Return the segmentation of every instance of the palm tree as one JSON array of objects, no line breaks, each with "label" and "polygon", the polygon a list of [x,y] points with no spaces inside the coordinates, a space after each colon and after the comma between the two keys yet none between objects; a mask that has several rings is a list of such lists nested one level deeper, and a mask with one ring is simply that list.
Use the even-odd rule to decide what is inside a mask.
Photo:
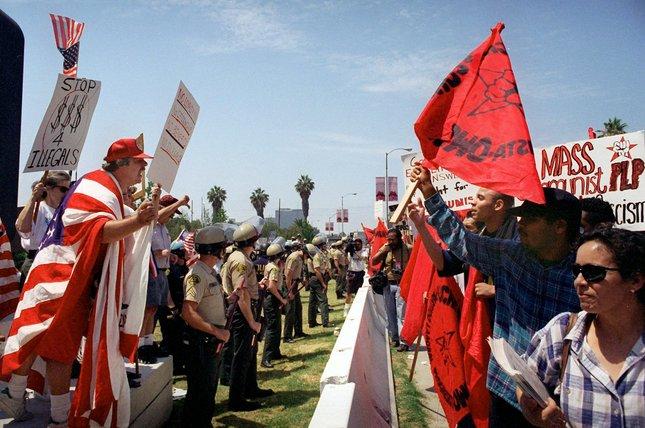
[{"label": "palm tree", "polygon": [[269,199],[269,195],[262,189],[258,187],[252,193],[250,197],[251,203],[260,217],[264,218],[264,209]]},{"label": "palm tree", "polygon": [[301,175],[296,184],[295,189],[299,194],[301,198],[302,204],[302,209],[305,220],[307,220],[309,213],[309,198],[313,189],[314,191],[315,183],[306,175]]},{"label": "palm tree", "polygon": [[600,130],[603,137],[622,134],[626,132],[627,124],[620,119],[616,117],[612,118],[609,118],[607,122],[604,123],[604,130]]},{"label": "palm tree", "polygon": [[227,195],[226,196],[226,191],[222,188],[218,186],[214,186],[207,192],[207,198],[212,207],[212,211],[213,217],[222,209],[223,203],[226,199]]}]

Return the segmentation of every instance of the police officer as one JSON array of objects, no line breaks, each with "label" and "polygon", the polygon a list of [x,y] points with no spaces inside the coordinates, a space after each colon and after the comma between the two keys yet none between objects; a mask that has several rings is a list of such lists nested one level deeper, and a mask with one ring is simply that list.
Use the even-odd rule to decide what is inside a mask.
[{"label": "police officer", "polygon": [[269,261],[265,268],[264,277],[267,278],[267,288],[268,294],[264,301],[264,312],[266,320],[266,331],[263,356],[261,364],[264,368],[272,368],[272,360],[283,358],[280,349],[281,323],[281,313],[280,308],[286,306],[288,302],[282,295],[284,267],[284,249],[280,244],[274,243],[267,248],[266,253]]},{"label": "police officer", "polygon": [[310,294],[313,298],[309,298],[317,304],[310,304],[308,310],[308,320],[310,328],[317,326],[316,317],[317,313],[316,306],[320,309],[323,327],[334,327],[329,322],[329,307],[327,297],[327,283],[329,279],[328,264],[328,260],[323,251],[325,244],[325,238],[322,236],[315,236],[312,240],[312,244],[307,244],[307,249],[311,255],[313,251],[312,263],[313,275],[311,275],[309,280]]},{"label": "police officer", "polygon": [[209,226],[197,231],[195,238],[195,248],[200,257],[187,273],[184,282],[184,300],[182,308],[182,316],[187,323],[188,359],[186,368],[188,388],[181,425],[187,426],[210,427],[215,403],[215,395],[218,383],[219,358],[216,354],[217,344],[229,341],[229,331],[224,328],[226,323],[225,300],[222,288],[216,277],[214,267],[223,254],[225,246],[224,232],[220,228]]},{"label": "police officer", "polygon": [[261,331],[261,325],[257,320],[259,316],[259,287],[253,263],[250,258],[259,235],[258,231],[251,223],[245,222],[234,232],[233,239],[237,249],[229,256],[227,276],[235,292],[239,297],[236,310],[233,315],[232,326],[232,343],[233,355],[230,375],[229,402],[228,406],[230,411],[251,411],[262,407],[260,403],[249,401],[249,399],[260,398],[272,395],[273,391],[269,389],[259,389],[257,382],[257,347],[252,346],[254,336]]},{"label": "police officer", "polygon": [[[227,342],[224,346],[221,352],[220,383],[221,384],[229,387],[230,372],[233,354],[233,351],[231,342]],[[220,277],[224,291],[227,297],[231,296],[233,292],[233,287],[230,281],[230,276],[228,273],[228,268],[229,266],[228,259],[235,249],[234,245],[227,245],[220,270]],[[231,235],[230,239],[232,239]]]},{"label": "police officer", "polygon": [[283,338],[285,343],[292,343],[295,338],[307,337],[309,335],[304,333],[302,327],[302,304],[300,295],[299,286],[303,281],[304,264],[306,260],[310,260],[308,252],[301,249],[301,245],[298,241],[292,242],[292,246],[293,250],[286,259],[285,266],[285,277],[287,296],[289,303],[286,308]]}]

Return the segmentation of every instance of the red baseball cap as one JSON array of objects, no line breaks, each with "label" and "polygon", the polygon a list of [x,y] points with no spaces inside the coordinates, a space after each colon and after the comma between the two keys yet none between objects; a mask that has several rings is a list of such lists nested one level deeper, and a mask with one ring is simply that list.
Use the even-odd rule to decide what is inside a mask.
[{"label": "red baseball cap", "polygon": [[152,159],[153,157],[143,152],[143,133],[137,138],[126,138],[120,139],[112,143],[104,160],[107,162],[112,162],[121,159],[129,158],[148,159]]}]

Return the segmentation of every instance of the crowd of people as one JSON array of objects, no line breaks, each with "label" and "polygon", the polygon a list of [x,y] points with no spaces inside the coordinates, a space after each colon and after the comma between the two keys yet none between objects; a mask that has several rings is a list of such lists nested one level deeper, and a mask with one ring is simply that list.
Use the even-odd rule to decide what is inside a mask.
[{"label": "crowd of people", "polygon": [[[441,275],[465,274],[464,293],[473,293],[486,304],[494,338],[504,338],[516,352],[521,354],[553,395],[546,409],[522,391],[493,358],[489,360],[486,385],[490,395],[489,427],[545,426],[605,426],[620,427],[645,426],[645,245],[644,234],[613,227],[615,220],[610,204],[597,198],[579,199],[564,190],[544,187],[545,205],[526,201],[514,207],[514,199],[489,189],[479,189],[469,214],[463,222],[447,206],[432,184],[429,171],[418,164],[412,172],[412,180],[417,181],[425,200],[408,206],[409,219],[415,224],[427,252]],[[433,227],[448,248],[444,250],[429,234],[426,223]],[[458,426],[474,426],[471,415],[459,421]]]},{"label": "crowd of people", "polygon": [[[268,241],[262,235],[263,218],[252,218],[240,225],[216,224],[195,231],[192,244],[185,238],[172,240],[166,224],[190,199],[186,196],[178,199],[153,186],[151,199],[136,203],[134,195],[150,156],[144,153],[137,140],[125,138],[111,144],[102,167],[73,182],[67,172],[51,171],[33,186],[31,198],[20,213],[16,225],[28,257],[22,265],[22,294],[9,332],[2,361],[2,374],[9,379],[7,388],[0,392],[0,409],[16,421],[25,421],[34,416],[25,408],[27,387],[33,388],[32,378],[39,375],[47,381],[51,406],[50,426],[80,426],[91,420],[102,424],[127,425],[129,406],[122,396],[107,395],[92,373],[108,368],[110,382],[138,387],[140,374],[124,369],[127,358],[151,365],[172,354],[174,374],[185,374],[188,384],[182,419],[184,426],[211,426],[218,384],[229,385],[228,410],[239,412],[262,408],[261,399],[275,393],[258,385],[257,364],[259,345],[263,341],[260,366],[271,369],[274,361],[284,358],[279,345],[310,336],[303,331],[302,288],[309,290],[308,326],[331,329],[327,286],[336,283],[335,296],[345,302],[344,315],[348,313],[353,295],[363,283],[367,254],[359,237],[344,237],[329,245],[324,234],[315,235],[308,244],[300,235]],[[119,352],[120,368],[100,363],[102,345]],[[110,315],[103,305],[112,298],[121,308],[120,317],[97,320],[97,313]],[[103,343],[95,336],[98,323],[107,328],[106,336],[116,332],[117,342]],[[79,378],[74,401],[70,401],[69,384],[74,376]],[[126,331],[129,321],[139,321],[140,331]],[[162,342],[154,342],[154,332],[159,324]],[[137,275],[143,266],[148,266],[147,275]]]},{"label": "crowd of people", "polygon": [[[323,234],[306,243],[302,236],[262,238],[263,220],[256,217],[237,225],[215,224],[195,231],[193,248],[186,239],[171,240],[166,224],[190,199],[163,195],[155,185],[151,199],[135,204],[133,184],[140,182],[149,157],[135,139],[125,138],[111,144],[102,167],[72,183],[68,173],[52,171],[33,186],[30,199],[19,215],[15,225],[28,256],[22,265],[21,296],[5,345],[1,374],[9,379],[7,388],[0,392],[0,410],[20,422],[33,416],[25,409],[26,389],[38,375],[47,380],[51,404],[50,427],[83,425],[89,420],[123,426],[129,421],[128,387],[138,387],[137,373],[125,372],[125,359],[147,364],[172,354],[175,374],[186,374],[188,387],[182,420],[186,426],[211,426],[218,384],[229,385],[228,410],[240,412],[262,408],[261,399],[275,393],[257,384],[258,344],[264,342],[259,365],[270,370],[283,357],[280,346],[308,336],[303,330],[302,288],[309,290],[308,327],[334,328],[329,319],[328,285],[336,283],[335,297],[343,302],[345,316],[371,262],[387,278],[383,290],[389,337],[400,352],[410,348],[399,336],[406,308],[399,287],[413,250],[398,228],[388,230],[386,244],[370,255],[359,237],[344,237],[330,244]],[[418,164],[411,173],[425,199],[409,205],[407,213],[440,277],[460,275],[462,291],[484,302],[493,337],[505,339],[529,364],[554,396],[545,409],[521,390],[492,357],[488,363],[486,387],[490,393],[489,426],[645,426],[645,248],[643,234],[613,227],[615,220],[610,205],[597,198],[579,200],[566,191],[544,187],[545,205],[526,201],[516,207],[512,197],[481,187],[463,220],[446,206],[426,170]],[[74,402],[70,402],[70,379],[79,376]],[[434,228],[446,247],[432,239],[426,224]],[[153,333],[158,323],[164,340],[156,344]],[[458,426],[474,426],[473,418],[465,417]]]}]

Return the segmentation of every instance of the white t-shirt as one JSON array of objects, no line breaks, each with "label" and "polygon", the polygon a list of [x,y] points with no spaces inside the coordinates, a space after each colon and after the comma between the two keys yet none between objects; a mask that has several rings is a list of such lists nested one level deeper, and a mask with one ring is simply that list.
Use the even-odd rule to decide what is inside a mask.
[{"label": "white t-shirt", "polygon": [[353,256],[348,255],[349,265],[348,270],[355,272],[364,271],[366,267],[364,259],[367,257],[367,249],[363,249],[360,251],[355,251]]},{"label": "white t-shirt", "polygon": [[31,232],[27,233],[18,232],[21,238],[21,244],[24,249],[28,251],[33,250],[38,250],[41,242],[46,233],[49,224],[53,216],[55,209],[46,204],[43,200],[38,207],[38,215],[35,223],[32,222]]}]

